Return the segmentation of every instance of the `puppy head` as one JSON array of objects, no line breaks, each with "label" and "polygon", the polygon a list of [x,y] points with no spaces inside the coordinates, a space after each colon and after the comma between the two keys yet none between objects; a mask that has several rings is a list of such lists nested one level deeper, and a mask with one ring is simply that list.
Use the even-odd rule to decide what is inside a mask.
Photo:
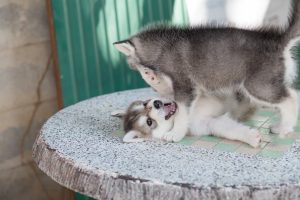
[{"label": "puppy head", "polygon": [[148,68],[153,70],[157,70],[159,67],[158,59],[161,55],[162,54],[162,50],[160,47],[162,44],[158,41],[143,37],[143,34],[138,34],[126,40],[120,41],[113,43],[114,47],[119,51],[125,55],[127,59],[127,61],[131,69],[136,70],[143,68]]},{"label": "puppy head", "polygon": [[125,55],[127,59],[127,63],[128,63],[131,69],[139,71],[142,77],[145,81],[148,84],[156,91],[160,94],[164,96],[172,99],[174,95],[172,79],[168,75],[161,72],[160,70],[160,66],[163,63],[161,59],[166,52],[162,52],[161,44],[162,43],[154,39],[150,39],[146,37],[141,34],[139,34],[129,39],[117,42],[114,43],[115,48]]},{"label": "puppy head", "polygon": [[177,105],[175,102],[163,100],[158,98],[154,98],[146,101],[136,101],[131,104],[127,110],[123,118],[124,122],[124,129],[126,133],[125,137],[123,139],[124,142],[139,142],[156,135],[160,135],[171,130],[172,130],[177,111]]}]

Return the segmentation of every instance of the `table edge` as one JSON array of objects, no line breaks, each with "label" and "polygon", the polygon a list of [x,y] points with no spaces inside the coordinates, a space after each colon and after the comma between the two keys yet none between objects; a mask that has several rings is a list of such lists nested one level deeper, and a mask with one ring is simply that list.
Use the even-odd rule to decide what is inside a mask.
[{"label": "table edge", "polygon": [[63,186],[75,191],[97,199],[153,199],[184,199],[203,199],[236,198],[241,197],[249,199],[266,199],[286,196],[287,197],[300,197],[300,184],[284,184],[277,187],[250,186],[234,186],[212,187],[195,187],[189,184],[163,183],[155,181],[139,179],[129,176],[119,175],[115,173],[92,169],[87,169],[87,167],[79,164],[75,164],[74,161],[62,156],[57,150],[50,148],[48,144],[46,144],[42,136],[42,130],[33,145],[32,156],[38,167],[51,178]]}]

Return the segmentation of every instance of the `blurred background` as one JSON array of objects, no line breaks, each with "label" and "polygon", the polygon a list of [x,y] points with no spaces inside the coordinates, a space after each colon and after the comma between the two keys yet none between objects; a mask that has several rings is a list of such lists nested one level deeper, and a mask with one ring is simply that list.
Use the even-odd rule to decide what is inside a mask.
[{"label": "blurred background", "polygon": [[137,73],[129,70],[124,57],[113,48],[112,43],[137,32],[141,27],[154,22],[163,22],[175,24],[188,24],[195,25],[209,22],[230,24],[239,27],[253,28],[261,26],[269,26],[282,27],[287,23],[290,1],[272,0],[109,0],[0,0],[0,89],[1,93],[0,104],[0,199],[75,199],[87,198],[67,190],[53,181],[37,169],[31,157],[31,151],[32,145],[42,125],[49,117],[62,108],[91,97],[111,92],[146,86]]}]

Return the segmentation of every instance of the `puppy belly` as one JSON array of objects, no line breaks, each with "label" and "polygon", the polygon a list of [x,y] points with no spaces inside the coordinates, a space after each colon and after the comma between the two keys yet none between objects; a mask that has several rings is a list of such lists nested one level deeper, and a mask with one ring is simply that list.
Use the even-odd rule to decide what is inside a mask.
[{"label": "puppy belly", "polygon": [[200,136],[207,135],[211,134],[210,131],[208,124],[209,124],[210,119],[205,119],[201,120],[195,120],[191,122],[190,121],[189,128],[189,135],[194,136]]}]

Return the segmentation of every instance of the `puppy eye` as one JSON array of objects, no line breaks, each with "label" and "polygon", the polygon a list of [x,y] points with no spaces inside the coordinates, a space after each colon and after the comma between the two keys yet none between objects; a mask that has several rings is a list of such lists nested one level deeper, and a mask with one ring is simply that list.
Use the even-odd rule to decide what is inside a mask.
[{"label": "puppy eye", "polygon": [[143,106],[146,107],[147,105],[146,101],[144,104],[143,102]]},{"label": "puppy eye", "polygon": [[152,125],[152,121],[149,117],[147,120],[147,125],[150,126]]}]

